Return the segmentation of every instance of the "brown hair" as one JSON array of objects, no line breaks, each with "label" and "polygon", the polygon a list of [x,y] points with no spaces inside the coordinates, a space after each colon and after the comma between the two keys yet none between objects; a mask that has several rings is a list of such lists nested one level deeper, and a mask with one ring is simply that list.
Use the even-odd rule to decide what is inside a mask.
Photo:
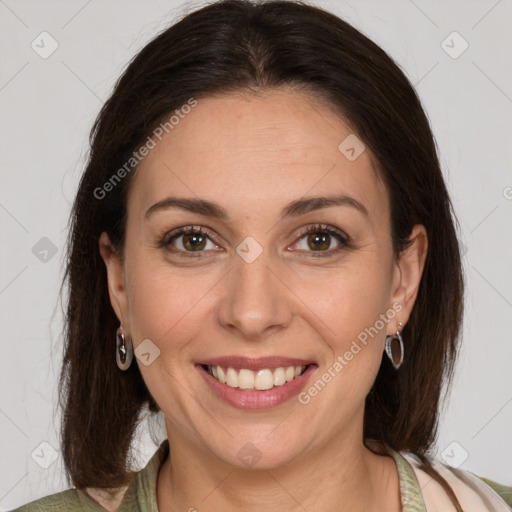
[{"label": "brown hair", "polygon": [[457,352],[463,308],[463,276],[453,211],[439,164],[434,138],[416,92],[398,66],[380,47],[343,20],[319,8],[297,1],[269,1],[261,4],[248,0],[223,0],[192,12],[148,43],[128,66],[99,114],[91,132],[89,161],[81,180],[72,211],[64,282],[69,284],[65,334],[66,347],[59,387],[63,410],[61,434],[64,462],[69,482],[79,489],[90,487],[109,489],[126,486],[134,475],[128,464],[130,446],[144,406],[154,413],[160,410],[149,392],[135,363],[124,373],[115,364],[115,331],[119,324],[109,300],[106,270],[98,249],[98,238],[104,230],[122,253],[125,232],[127,192],[135,167],[101,199],[95,192],[119,170],[158,124],[193,97],[287,86],[306,91],[337,109],[349,122],[377,158],[380,176],[388,189],[391,208],[391,234],[395,258],[406,246],[413,224],[424,224],[428,235],[429,248],[416,302],[404,331],[405,362],[397,372],[385,357],[366,401],[363,436],[415,454],[425,470],[443,485],[460,512],[461,508],[451,488],[430,464],[430,450],[436,438],[442,389],[451,383]]}]

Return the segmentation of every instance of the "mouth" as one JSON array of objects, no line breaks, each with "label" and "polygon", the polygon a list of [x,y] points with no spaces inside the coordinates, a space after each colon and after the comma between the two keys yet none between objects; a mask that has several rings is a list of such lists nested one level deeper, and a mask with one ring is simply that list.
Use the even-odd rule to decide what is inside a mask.
[{"label": "mouth", "polygon": [[297,395],[306,384],[310,375],[319,367],[316,363],[309,360],[274,357],[255,359],[243,357],[224,357],[194,363],[196,368],[205,380],[208,386],[215,396],[232,406],[244,409],[265,409],[277,406]]},{"label": "mouth", "polygon": [[210,375],[218,381],[231,387],[243,390],[251,390],[266,391],[285,384],[303,375],[309,365],[278,367],[274,369],[264,368],[258,370],[254,370],[247,368],[242,368],[224,367],[220,365],[202,365],[203,369]]}]

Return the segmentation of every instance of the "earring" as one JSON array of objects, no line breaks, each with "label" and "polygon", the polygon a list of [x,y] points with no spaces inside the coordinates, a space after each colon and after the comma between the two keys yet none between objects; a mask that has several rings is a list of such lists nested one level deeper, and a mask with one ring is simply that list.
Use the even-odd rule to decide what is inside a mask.
[{"label": "earring", "polygon": [[[404,359],[404,349],[403,340],[401,336],[400,332],[397,327],[397,333],[393,336],[386,336],[385,349],[386,353],[394,367],[397,371],[402,364]],[[403,325],[401,322],[397,322],[401,329]],[[396,352],[399,350],[399,353]],[[394,345],[392,348],[392,344]]]},{"label": "earring", "polygon": [[130,367],[133,357],[133,347],[131,339],[129,336],[125,336],[121,325],[116,332],[116,361],[119,368],[124,371]]}]

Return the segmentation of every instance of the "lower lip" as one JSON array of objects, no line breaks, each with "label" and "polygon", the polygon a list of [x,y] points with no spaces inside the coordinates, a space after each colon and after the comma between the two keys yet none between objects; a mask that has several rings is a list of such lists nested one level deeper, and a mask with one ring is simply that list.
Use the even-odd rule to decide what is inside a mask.
[{"label": "lower lip", "polygon": [[287,401],[298,394],[305,385],[310,374],[314,372],[317,367],[316,365],[309,365],[300,377],[296,377],[291,381],[280,386],[276,386],[269,390],[242,390],[238,388],[234,388],[222,383],[209,374],[202,365],[197,364],[196,367],[214,393],[229,404],[240,409],[257,410],[268,409],[279,405]]}]

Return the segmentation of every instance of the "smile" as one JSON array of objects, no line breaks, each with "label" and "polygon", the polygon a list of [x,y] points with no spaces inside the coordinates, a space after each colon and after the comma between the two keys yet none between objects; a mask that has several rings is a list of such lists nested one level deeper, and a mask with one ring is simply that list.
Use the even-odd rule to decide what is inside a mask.
[{"label": "smile", "polygon": [[306,385],[313,373],[319,368],[315,361],[285,357],[265,357],[254,359],[241,356],[226,356],[208,360],[196,361],[194,366],[206,383],[212,400],[219,399],[227,405],[241,409],[250,410],[259,410],[272,408],[284,403],[297,396]]},{"label": "smile", "polygon": [[222,383],[234,388],[238,388],[242,390],[268,390],[277,386],[281,386],[299,377],[304,373],[306,366],[297,366],[279,367],[272,370],[268,369],[253,370],[244,368],[236,369],[229,367],[223,367],[219,365],[205,365],[208,373]]}]

